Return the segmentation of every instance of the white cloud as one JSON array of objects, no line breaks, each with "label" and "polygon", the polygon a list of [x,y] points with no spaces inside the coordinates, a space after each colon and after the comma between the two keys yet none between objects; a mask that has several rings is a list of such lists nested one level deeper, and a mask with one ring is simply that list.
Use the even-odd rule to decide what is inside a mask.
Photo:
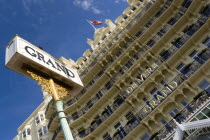
[{"label": "white cloud", "polygon": [[92,0],[74,0],[73,3],[75,5],[82,8],[83,9],[89,11],[87,10],[91,10],[93,13],[97,14],[101,14],[103,12],[97,8],[94,4],[94,1]]},{"label": "white cloud", "polygon": [[92,11],[96,14],[101,14],[101,11],[98,9],[94,7],[92,7]]},{"label": "white cloud", "polygon": [[92,2],[88,0],[84,0],[81,4],[82,8],[86,10],[87,10],[92,6]]},{"label": "white cloud", "polygon": [[115,0],[115,3],[126,2],[128,0]]}]

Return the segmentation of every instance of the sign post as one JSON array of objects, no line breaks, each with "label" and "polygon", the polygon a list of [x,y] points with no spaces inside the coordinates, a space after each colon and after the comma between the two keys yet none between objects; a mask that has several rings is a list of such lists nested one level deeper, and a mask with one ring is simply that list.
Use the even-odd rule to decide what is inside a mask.
[{"label": "sign post", "polygon": [[76,71],[70,68],[63,63],[58,60],[42,50],[38,48],[32,44],[16,35],[10,42],[6,48],[6,60],[5,64],[7,68],[26,76],[35,80],[38,81],[38,85],[40,85],[44,91],[48,93],[53,97],[54,101],[53,105],[57,113],[64,136],[65,140],[73,140],[73,136],[70,130],[64,111],[62,98],[69,96],[73,96],[77,94],[83,87],[83,85]]}]

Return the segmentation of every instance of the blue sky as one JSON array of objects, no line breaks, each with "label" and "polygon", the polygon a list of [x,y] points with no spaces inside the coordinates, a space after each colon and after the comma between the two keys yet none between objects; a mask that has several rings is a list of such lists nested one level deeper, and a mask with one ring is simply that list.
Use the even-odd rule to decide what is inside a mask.
[{"label": "blue sky", "polygon": [[[84,19],[95,20],[101,20],[103,23],[105,19],[110,19],[114,22],[117,17],[129,6],[125,0],[51,0],[0,0],[0,74],[1,80],[0,89],[1,87],[0,96],[0,108],[1,112],[0,119],[0,138],[3,140],[12,140],[17,134],[17,129],[23,122],[35,109],[43,100],[41,89],[36,82],[30,79],[5,68],[5,47],[16,33],[33,44],[38,46],[39,45],[43,47],[45,51],[51,54],[57,58],[61,56],[75,60],[82,56],[83,52],[91,47],[86,42],[86,38],[93,38],[94,30]],[[104,23],[102,26],[106,26]]]}]

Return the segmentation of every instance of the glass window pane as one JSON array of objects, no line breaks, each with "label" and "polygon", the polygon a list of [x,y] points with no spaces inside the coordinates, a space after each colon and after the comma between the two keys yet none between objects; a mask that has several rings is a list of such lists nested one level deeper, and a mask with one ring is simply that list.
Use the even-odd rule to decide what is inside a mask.
[{"label": "glass window pane", "polygon": [[209,41],[210,43],[210,38],[208,36],[202,43],[208,46]]},{"label": "glass window pane", "polygon": [[38,131],[39,138],[40,137],[43,135],[42,132],[41,127]]},{"label": "glass window pane", "polygon": [[193,58],[197,55],[198,51],[194,50],[189,56],[192,58]]},{"label": "glass window pane", "polygon": [[42,114],[40,114],[40,120],[43,121],[44,119],[44,115]]},{"label": "glass window pane", "polygon": [[27,131],[27,135],[30,135],[30,129],[28,127]]},{"label": "glass window pane", "polygon": [[203,82],[199,82],[201,83],[197,86],[201,89],[204,90],[206,87],[207,89],[207,87],[209,84],[210,83],[206,80],[201,81]]},{"label": "glass window pane", "polygon": [[209,95],[210,93],[210,88],[209,86],[206,90],[208,93]]},{"label": "glass window pane", "polygon": [[168,123],[163,119],[161,120],[162,124],[166,125]]},{"label": "glass window pane", "polygon": [[23,137],[26,137],[26,131],[23,131],[22,135],[23,133]]},{"label": "glass window pane", "polygon": [[201,112],[203,113],[210,118],[210,110],[207,108],[206,108]]},{"label": "glass window pane", "polygon": [[185,64],[182,63],[178,65],[176,69],[179,71],[183,68]]},{"label": "glass window pane", "polygon": [[172,137],[168,140],[173,140],[173,137]]},{"label": "glass window pane", "polygon": [[36,120],[36,124],[39,124],[40,120],[39,121],[39,117],[36,117],[35,122]]},{"label": "glass window pane", "polygon": [[47,126],[43,126],[43,134],[47,134],[48,133],[47,128]]},{"label": "glass window pane", "polygon": [[181,103],[183,106],[187,106],[187,102],[186,101],[182,101]]},{"label": "glass window pane", "polygon": [[201,113],[199,113],[196,117],[198,120],[206,119],[208,118]]},{"label": "glass window pane", "polygon": [[141,138],[141,140],[149,140],[150,138],[148,134],[146,132]]},{"label": "glass window pane", "polygon": [[159,90],[155,87],[154,89],[150,91],[151,95],[153,95]]}]

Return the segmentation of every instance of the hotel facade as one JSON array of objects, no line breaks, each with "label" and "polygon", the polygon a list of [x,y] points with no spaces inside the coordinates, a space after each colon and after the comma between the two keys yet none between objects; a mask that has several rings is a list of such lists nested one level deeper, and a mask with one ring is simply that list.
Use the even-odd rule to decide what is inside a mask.
[{"label": "hotel facade", "polygon": [[[188,140],[205,139],[210,138],[210,49],[210,0],[127,0],[130,6],[124,10],[123,15],[118,17],[113,24],[111,20],[106,20],[107,27],[103,27],[95,30],[94,39],[88,39],[87,43],[93,48],[85,51],[82,57],[75,62],[64,58],[59,60],[77,70],[85,87],[79,94],[74,97],[69,96],[64,98],[65,105],[64,108],[71,130],[76,140],[147,140],[151,139],[158,140],[174,140],[184,139]],[[21,126],[18,130],[18,134],[14,140],[63,140],[64,138],[57,115],[49,98],[45,98],[43,108],[38,107],[45,117],[45,123],[41,126],[47,126],[40,131],[44,134],[40,136],[39,129],[32,123],[27,123],[34,119],[35,123],[37,114],[41,119],[39,111],[32,114]],[[28,128],[35,133],[27,133]]]}]

